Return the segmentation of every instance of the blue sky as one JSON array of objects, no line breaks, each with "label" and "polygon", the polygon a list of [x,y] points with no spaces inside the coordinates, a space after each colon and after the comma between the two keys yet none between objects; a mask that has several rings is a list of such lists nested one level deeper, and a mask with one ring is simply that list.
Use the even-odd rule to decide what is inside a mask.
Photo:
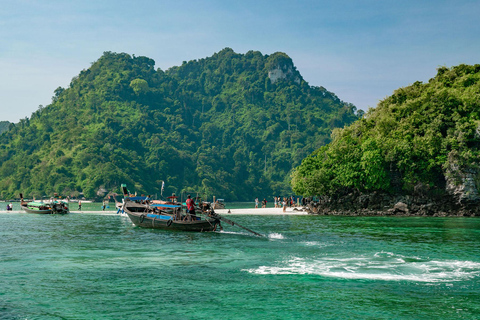
[{"label": "blue sky", "polygon": [[374,106],[398,88],[434,77],[438,67],[480,63],[480,1],[459,0],[455,1],[388,1],[359,0],[355,1],[322,1],[246,0],[240,1],[218,0],[135,1],[111,0],[56,1],[50,0],[0,0],[0,119],[15,122],[32,114],[41,105],[48,105],[57,86],[67,87],[74,76],[97,60],[105,51],[124,52],[154,59],[157,67],[164,70],[188,60],[205,58],[228,46],[238,53],[256,50],[268,55],[280,51],[288,54],[305,80],[311,85],[322,86],[335,93],[339,98],[364,110]]}]

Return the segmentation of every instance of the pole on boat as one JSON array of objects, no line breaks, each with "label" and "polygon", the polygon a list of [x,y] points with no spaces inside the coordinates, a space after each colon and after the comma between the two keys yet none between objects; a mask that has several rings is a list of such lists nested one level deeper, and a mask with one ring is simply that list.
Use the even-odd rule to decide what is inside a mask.
[{"label": "pole on boat", "polygon": [[212,212],[210,215],[212,217],[227,223],[233,226],[237,226],[243,229],[256,235],[256,236],[265,237],[267,237],[266,236],[256,232],[239,224],[216,213]]}]

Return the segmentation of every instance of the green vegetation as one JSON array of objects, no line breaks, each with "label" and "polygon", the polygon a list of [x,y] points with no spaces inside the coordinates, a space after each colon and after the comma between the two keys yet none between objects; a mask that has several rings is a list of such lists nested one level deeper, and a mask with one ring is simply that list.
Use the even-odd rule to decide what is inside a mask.
[{"label": "green vegetation", "polygon": [[362,119],[343,129],[335,129],[332,134],[332,142],[320,148],[305,159],[292,175],[292,188],[297,194],[330,196],[345,194],[354,190],[365,192],[375,191],[410,194],[415,188],[420,186],[431,192],[443,192],[447,181],[461,182],[462,175],[457,173],[472,172],[477,174],[477,189],[480,157],[480,66],[459,65],[450,69],[443,67],[438,69],[438,75],[427,83],[417,82],[410,86],[396,90],[393,95],[380,102],[377,108],[370,110]]},{"label": "green vegetation", "polygon": [[0,134],[1,134],[9,129],[10,123],[9,121],[0,121]]},{"label": "green vegetation", "polygon": [[[250,200],[256,197],[290,193],[289,178],[291,170],[313,151],[328,142],[332,129],[349,124],[358,119],[355,106],[343,102],[325,88],[309,86],[301,77],[288,56],[282,52],[268,56],[252,50],[245,54],[238,54],[227,48],[209,58],[191,61],[165,71],[155,69],[152,59],[108,52],[72,80],[69,87],[57,89],[50,105],[41,107],[28,118],[23,119],[0,137],[0,198],[17,197],[19,192],[36,197],[58,193],[75,196],[82,192],[89,198],[95,197],[99,189],[119,191],[120,184],[125,183],[134,191],[160,195],[161,181],[165,181],[165,195],[182,190],[196,191],[230,200]],[[282,70],[281,76],[274,83],[269,77],[268,72],[275,69]]]}]

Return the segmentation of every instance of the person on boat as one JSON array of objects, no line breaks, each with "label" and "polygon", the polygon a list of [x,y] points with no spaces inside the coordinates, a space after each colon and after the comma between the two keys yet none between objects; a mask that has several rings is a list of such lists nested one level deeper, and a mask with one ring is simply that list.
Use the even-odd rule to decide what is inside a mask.
[{"label": "person on boat", "polygon": [[190,215],[191,219],[192,220],[196,220],[195,205],[195,203],[193,199],[192,200],[190,195],[188,195],[187,198],[186,202],[187,208],[187,213]]}]

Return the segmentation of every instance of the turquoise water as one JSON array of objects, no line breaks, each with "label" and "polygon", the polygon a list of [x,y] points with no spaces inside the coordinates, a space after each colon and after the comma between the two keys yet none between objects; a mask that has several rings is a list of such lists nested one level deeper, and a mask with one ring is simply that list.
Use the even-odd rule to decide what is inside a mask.
[{"label": "turquoise water", "polygon": [[[226,208],[230,209],[247,208],[254,208],[255,206],[254,200],[253,202],[230,202],[226,203]],[[87,203],[83,202],[82,205],[81,211],[102,211],[102,203],[100,202]],[[106,204],[105,211],[116,211],[115,203],[111,202]],[[70,202],[69,205],[70,211],[78,211],[78,203],[74,202]],[[21,211],[20,202],[12,202],[13,207],[13,211]],[[6,207],[9,202],[0,202],[0,211],[6,211]],[[267,208],[274,208],[274,204],[272,199],[272,201],[267,202]]]},{"label": "turquoise water", "polygon": [[229,216],[232,220],[269,236],[265,238],[254,237],[241,229],[229,226],[221,233],[187,233],[135,228],[128,219],[113,212],[92,213],[61,215],[41,215],[18,213],[0,213],[0,319],[476,319],[480,318],[480,219],[456,218],[286,216]]}]

